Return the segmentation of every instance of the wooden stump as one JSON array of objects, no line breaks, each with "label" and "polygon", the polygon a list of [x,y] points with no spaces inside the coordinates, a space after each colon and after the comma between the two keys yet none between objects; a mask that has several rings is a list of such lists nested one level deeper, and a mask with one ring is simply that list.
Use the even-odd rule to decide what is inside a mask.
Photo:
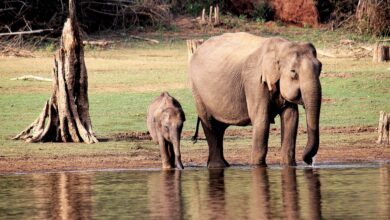
[{"label": "wooden stump", "polygon": [[376,143],[381,144],[381,143],[390,144],[390,122],[390,113],[387,113],[383,111],[381,111],[379,117],[379,121],[378,130],[379,136],[377,141],[376,142]]},{"label": "wooden stump", "polygon": [[186,41],[187,43],[188,58],[188,62],[190,61],[192,56],[195,52],[198,47],[199,46],[205,41],[202,39],[191,39]]},{"label": "wooden stump", "polygon": [[219,6],[217,5],[214,9],[214,26],[218,26],[220,24],[219,11]]},{"label": "wooden stump", "polygon": [[[200,21],[199,20],[200,25],[216,26],[220,25],[220,18],[219,13],[220,15],[219,7],[218,5],[214,6],[216,7],[210,6],[209,10],[208,21],[206,22],[205,14],[207,9],[203,8],[201,16]],[[213,22],[213,18],[214,16],[214,20]]]},{"label": "wooden stump", "polygon": [[373,62],[382,62],[389,61],[390,59],[390,54],[389,46],[381,45],[378,43],[376,43],[373,50]]},{"label": "wooden stump", "polygon": [[92,130],[92,126],[89,113],[89,106],[87,90],[88,88],[88,81],[87,72],[84,60],[84,54],[83,47],[76,16],[76,8],[73,0],[69,0],[69,17],[64,25],[61,38],[61,46],[57,53],[57,57],[54,58],[54,68],[52,76],[53,80],[53,90],[51,98],[47,101],[39,117],[29,126],[19,134],[12,139],[21,139],[30,142],[50,141],[77,142],[94,143],[98,142]]},{"label": "wooden stump", "polygon": [[203,8],[201,18],[200,24],[203,25],[207,24],[206,20],[205,19],[205,10],[206,12],[205,8]]},{"label": "wooden stump", "polygon": [[213,6],[210,6],[209,15],[209,16],[208,20],[209,18],[208,23],[209,25],[212,24],[212,20]]}]

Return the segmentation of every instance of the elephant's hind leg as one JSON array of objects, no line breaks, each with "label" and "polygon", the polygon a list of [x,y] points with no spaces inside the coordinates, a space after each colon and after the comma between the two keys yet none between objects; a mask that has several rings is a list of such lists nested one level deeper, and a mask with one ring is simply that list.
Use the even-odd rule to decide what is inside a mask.
[{"label": "elephant's hind leg", "polygon": [[208,124],[205,124],[202,119],[202,124],[208,144],[209,148],[209,155],[207,164],[208,168],[224,168],[229,166],[229,163],[225,160],[223,152],[223,141],[224,133],[227,127],[227,125],[220,123],[216,121],[209,122]]}]

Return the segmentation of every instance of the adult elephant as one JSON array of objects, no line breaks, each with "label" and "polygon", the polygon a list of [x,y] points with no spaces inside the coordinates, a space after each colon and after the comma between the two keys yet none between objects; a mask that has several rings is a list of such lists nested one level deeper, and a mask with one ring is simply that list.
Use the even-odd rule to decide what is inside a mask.
[{"label": "adult elephant", "polygon": [[312,158],[316,155],[319,145],[319,122],[321,103],[321,86],[319,78],[321,70],[321,63],[316,56],[316,51],[313,45],[309,43],[296,43],[280,38],[264,38],[245,33],[230,33],[210,38],[199,47],[190,59],[189,76],[199,118],[203,127],[209,147],[208,168],[217,168],[229,166],[223,155],[223,138],[226,128],[230,125],[246,126],[244,125],[253,125],[251,164],[266,166],[266,156],[268,147],[269,127],[278,113],[281,118],[282,165],[296,166],[295,150],[298,122],[298,109],[297,104],[303,105],[306,111],[308,142],[303,154],[303,160],[308,164],[312,164]]}]

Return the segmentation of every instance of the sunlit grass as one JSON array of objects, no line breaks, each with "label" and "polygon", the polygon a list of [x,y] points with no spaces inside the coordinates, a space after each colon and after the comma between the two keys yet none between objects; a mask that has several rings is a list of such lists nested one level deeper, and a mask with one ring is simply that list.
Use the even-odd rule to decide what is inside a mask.
[{"label": "sunlit grass", "polygon": [[[90,110],[94,130],[98,136],[109,136],[120,132],[139,131],[146,131],[145,117],[148,104],[159,94],[163,91],[168,91],[180,101],[186,114],[185,131],[191,131],[195,129],[196,115],[195,105],[187,81],[187,53],[185,41],[177,39],[174,43],[166,42],[156,45],[152,45],[145,43],[125,42],[120,46],[114,46],[110,49],[87,49],[85,57],[89,76],[89,88]],[[324,99],[321,112],[321,126],[357,126],[376,125],[379,110],[390,111],[390,72],[388,63],[374,65],[369,57],[360,60],[348,59],[334,59],[318,56],[324,66],[321,79]],[[13,57],[0,59],[0,154],[12,154],[11,148],[15,147],[27,154],[31,148],[38,152],[45,152],[55,146],[62,149],[58,151],[64,154],[87,152],[107,153],[112,151],[127,152],[133,145],[126,142],[111,142],[93,147],[85,146],[81,149],[78,145],[67,145],[51,144],[30,145],[26,149],[21,142],[10,141],[10,138],[15,135],[28,125],[37,117],[51,93],[51,82],[23,81],[11,81],[10,78],[28,74],[46,77],[51,77],[53,58],[51,53],[38,50],[36,58],[19,58]],[[322,47],[333,44],[331,39],[351,38],[352,35],[341,32],[328,32],[303,28],[286,28],[284,33],[269,30],[269,34],[284,36],[294,40],[305,41],[311,41]],[[304,127],[305,117],[304,110],[300,107],[300,126]],[[238,139],[245,146],[250,145],[250,139]],[[352,39],[367,40],[364,36],[358,38],[353,35]],[[354,137],[337,136],[336,139],[346,139]],[[332,141],[332,138],[325,138],[324,141]],[[270,139],[279,143],[279,139]],[[21,154],[16,150],[14,155]],[[37,151],[36,147],[44,149]]]}]

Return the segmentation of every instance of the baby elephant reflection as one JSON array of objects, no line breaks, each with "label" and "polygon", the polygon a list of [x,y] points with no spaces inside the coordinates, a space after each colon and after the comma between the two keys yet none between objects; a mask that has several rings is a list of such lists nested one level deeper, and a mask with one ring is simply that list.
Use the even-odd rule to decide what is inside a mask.
[{"label": "baby elephant reflection", "polygon": [[154,141],[159,144],[162,161],[162,165],[163,169],[170,169],[176,167],[180,169],[184,168],[181,161],[180,146],[180,141],[183,124],[185,120],[185,115],[180,104],[176,99],[171,96],[166,92],[162,92],[151,104],[148,109],[147,116],[147,126],[150,134],[153,140]]},{"label": "baby elephant reflection", "polygon": [[208,171],[209,175],[208,186],[208,197],[207,202],[208,200],[208,206],[210,219],[226,219],[226,211],[225,190],[224,169],[209,169]]},{"label": "baby elephant reflection", "polygon": [[162,170],[162,171],[152,176],[149,180],[148,186],[149,190],[149,207],[151,212],[149,218],[152,219],[168,219],[170,220],[183,219],[183,201],[182,197],[181,176],[181,171],[177,170]]}]

